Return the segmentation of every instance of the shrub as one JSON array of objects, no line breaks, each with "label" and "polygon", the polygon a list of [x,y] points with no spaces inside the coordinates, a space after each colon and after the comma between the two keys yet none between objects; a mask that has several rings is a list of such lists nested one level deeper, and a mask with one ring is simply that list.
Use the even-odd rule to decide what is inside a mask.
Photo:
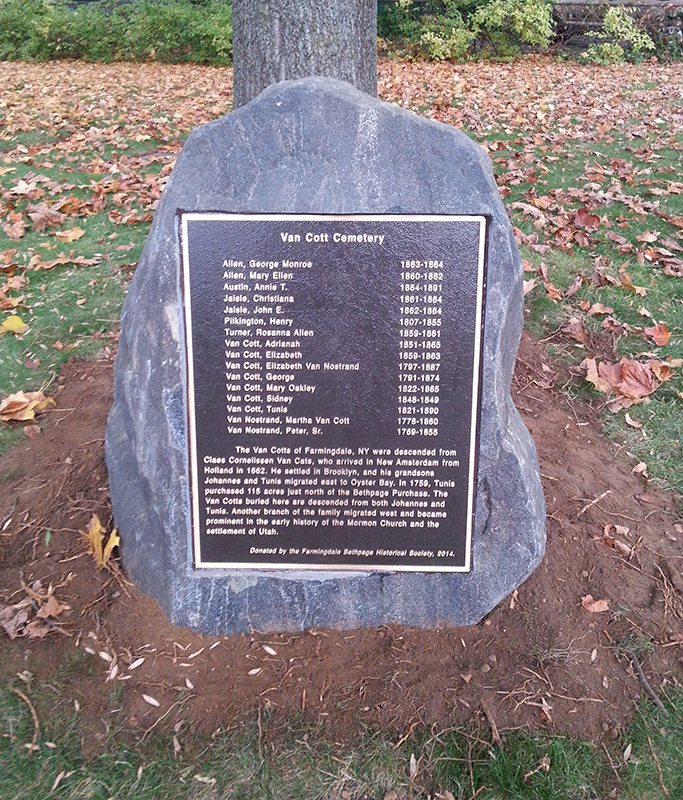
[{"label": "shrub", "polygon": [[188,0],[144,0],[132,3],[121,3],[114,0],[105,0],[73,8],[60,0],[0,0],[0,58],[8,60],[22,58],[42,60],[65,58],[81,58],[92,61],[133,60],[153,59],[174,63],[188,61],[200,63],[230,64],[232,45],[232,24],[230,3],[219,0],[208,0],[202,5],[194,4]]},{"label": "shrub", "polygon": [[647,53],[655,49],[654,43],[650,37],[622,7],[609,7],[605,14],[603,30],[588,34],[601,41],[590,45],[584,56],[585,60],[595,63],[603,64],[618,63],[625,60],[636,61],[641,61]]},{"label": "shrub", "polygon": [[435,60],[454,59],[464,59],[476,34],[469,30],[458,8],[457,0],[444,0],[444,13],[428,17],[424,19],[420,41],[421,48],[428,57]]},{"label": "shrub", "polygon": [[544,0],[491,0],[491,2],[479,7],[472,17],[473,30],[484,37],[493,47],[495,53],[500,56],[507,57],[519,51],[521,45],[531,46],[546,50],[552,41],[554,34],[551,3]]}]

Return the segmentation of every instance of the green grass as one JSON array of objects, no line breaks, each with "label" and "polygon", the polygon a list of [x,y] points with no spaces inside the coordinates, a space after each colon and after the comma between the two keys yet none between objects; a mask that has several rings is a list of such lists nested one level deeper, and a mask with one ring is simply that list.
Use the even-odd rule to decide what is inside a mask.
[{"label": "green grass", "polygon": [[[452,797],[491,800],[575,800],[612,796],[632,800],[655,800],[666,797],[662,783],[673,798],[683,796],[683,691],[671,688],[664,713],[646,701],[639,703],[635,724],[607,749],[561,737],[515,731],[503,733],[502,745],[493,744],[489,727],[467,727],[439,733],[418,728],[410,739],[398,743],[383,734],[367,734],[361,741],[343,744],[324,739],[310,722],[263,717],[259,726],[254,720],[210,739],[180,727],[176,734],[154,734],[138,744],[131,732],[113,723],[97,742],[84,742],[86,731],[72,702],[65,695],[66,673],[59,671],[49,685],[16,679],[0,688],[0,795],[5,800],[41,800],[48,797],[135,800],[158,798],[223,798],[233,800],[268,798],[343,800],[383,796],[392,791],[400,798]],[[36,730],[28,704],[12,690],[19,689],[41,713],[35,753],[28,753]],[[119,698],[112,697],[109,717],[115,719]],[[43,708],[52,710],[43,720]]]},{"label": "green grass", "polygon": [[[19,301],[16,307],[3,310],[1,320],[16,314],[29,328],[19,335],[9,332],[0,335],[0,396],[15,392],[43,390],[48,395],[54,388],[53,383],[67,359],[74,357],[93,358],[109,353],[116,335],[123,298],[149,229],[149,223],[117,224],[108,218],[109,213],[131,210],[142,216],[147,210],[144,186],[128,193],[119,207],[109,174],[93,171],[92,164],[105,163],[102,157],[113,158],[111,145],[100,152],[87,148],[75,152],[56,148],[39,164],[28,165],[5,155],[5,163],[11,164],[0,177],[0,186],[10,194],[7,206],[11,213],[21,214],[27,227],[22,239],[15,240],[0,231],[0,265],[5,252],[7,265],[0,275],[0,286],[9,300]],[[146,176],[158,176],[162,164],[145,156],[152,150],[150,141],[138,142],[133,139],[125,154],[129,163],[137,158],[132,175],[142,184]],[[46,202],[57,208],[68,197],[85,205],[54,224],[37,230],[29,215],[34,207]],[[16,424],[3,424],[0,428],[0,452],[5,452],[24,438]],[[79,228],[84,234],[73,242],[59,241],[57,234]],[[89,205],[103,188],[106,206],[96,214]],[[17,288],[8,288],[6,280],[21,278],[24,284]],[[28,195],[16,191],[23,183],[35,187]],[[8,151],[17,145],[16,140],[3,140],[0,144]],[[39,140],[28,132],[22,138],[34,145]],[[66,263],[50,264],[61,257]],[[38,420],[41,424],[50,419],[48,415]]]},{"label": "green grass", "polygon": [[[498,181],[503,188],[512,223],[527,239],[519,249],[534,271],[525,274],[525,279],[536,279],[536,285],[526,297],[526,327],[536,338],[547,340],[552,353],[576,370],[585,357],[616,361],[623,357],[640,361],[683,358],[683,278],[665,274],[663,260],[652,248],[671,248],[671,240],[683,248],[683,230],[667,218],[683,216],[683,193],[667,192],[683,173],[683,149],[680,135],[661,129],[644,139],[632,139],[618,131],[593,142],[569,137],[560,149],[536,142],[533,134],[493,127],[479,141],[500,143],[492,155]],[[637,430],[627,424],[624,409],[615,415],[605,409],[603,419],[607,436],[648,465],[649,476],[661,486],[683,493],[683,368],[675,368],[672,377],[643,402],[628,409],[629,417],[644,426]],[[589,316],[586,309],[598,302],[613,310],[609,315],[631,329],[618,336],[601,327],[606,315]],[[609,398],[578,377],[570,390],[602,409]],[[584,346],[560,331],[571,316],[582,320],[590,336]],[[581,289],[570,297],[552,300],[538,271],[544,265],[549,283],[564,294],[579,275],[584,279]],[[659,322],[672,334],[666,346],[656,346],[643,331]],[[577,211],[584,208],[599,219],[597,229],[585,231],[572,220]],[[538,198],[551,205],[542,218],[527,210]],[[559,215],[567,220],[566,230],[586,238],[563,240]],[[596,268],[608,279],[601,286],[595,281]],[[658,235],[655,243],[641,241],[644,235]],[[626,239],[621,252],[612,235]],[[627,129],[639,122],[635,118],[619,126]],[[629,276],[636,291],[626,286]],[[673,249],[673,256],[683,256],[683,252]]]}]

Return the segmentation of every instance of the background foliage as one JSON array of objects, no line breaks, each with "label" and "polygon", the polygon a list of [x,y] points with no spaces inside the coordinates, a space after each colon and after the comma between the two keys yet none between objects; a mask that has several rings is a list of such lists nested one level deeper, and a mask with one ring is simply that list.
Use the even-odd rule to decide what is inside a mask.
[{"label": "background foliage", "polygon": [[[97,62],[154,60],[171,63],[230,64],[232,53],[232,21],[230,0],[96,0],[92,2],[68,2],[64,0],[0,0],[0,60],[43,60],[69,58]],[[378,29],[382,48],[402,55],[433,60],[463,60],[484,56],[509,59],[526,50],[545,50],[558,44],[558,23],[552,0],[433,0],[424,3],[413,0],[379,0]],[[606,6],[599,12],[605,22],[582,57],[599,64],[625,60],[638,61],[655,53],[661,58],[671,59],[681,57],[682,21],[664,13],[655,18],[637,20],[625,10]]]},{"label": "background foliage", "polygon": [[0,60],[25,59],[44,60],[66,58],[77,58],[98,62],[155,60],[170,63],[190,62],[219,65],[230,64],[232,45],[231,4],[217,0],[196,4],[183,0],[141,0],[137,2],[123,3],[110,0],[73,6],[59,0],[0,0]]}]

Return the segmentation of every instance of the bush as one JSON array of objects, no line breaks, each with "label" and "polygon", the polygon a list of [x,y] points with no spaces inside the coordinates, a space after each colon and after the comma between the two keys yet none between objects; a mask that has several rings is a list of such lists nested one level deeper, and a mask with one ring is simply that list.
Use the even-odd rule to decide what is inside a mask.
[{"label": "bush", "polygon": [[610,7],[605,14],[603,31],[588,34],[601,41],[590,45],[584,56],[585,60],[594,63],[604,64],[617,63],[627,60],[632,61],[642,61],[646,54],[655,49],[655,44],[645,30],[639,26],[623,7]]},{"label": "bush", "polygon": [[458,8],[457,0],[444,0],[444,13],[426,18],[423,23],[420,44],[422,49],[428,57],[434,60],[455,59],[464,59],[476,35],[467,28],[464,20]]},{"label": "bush", "polygon": [[554,35],[551,0],[490,0],[483,4],[474,0],[432,0],[430,14],[420,15],[420,8],[410,0],[399,0],[390,7],[383,9],[378,21],[378,30],[381,36],[392,38],[410,52],[420,54],[434,60],[465,58],[476,39],[491,47],[497,56],[509,56],[518,52],[521,45],[543,49],[548,49]]},{"label": "bush", "polygon": [[91,61],[136,60],[156,60],[174,63],[190,61],[209,64],[227,64],[231,61],[232,39],[231,7],[228,2],[209,0],[203,5],[196,5],[188,0],[144,0],[132,3],[118,3],[112,0],[82,5],[74,9],[61,0],[0,0],[0,59],[9,60],[22,58],[41,60],[65,58],[81,58]]},{"label": "bush", "polygon": [[544,0],[491,0],[491,2],[479,7],[472,17],[472,29],[494,47],[494,52],[499,56],[508,57],[518,52],[521,45],[533,46],[546,51],[554,38],[554,31],[551,3]]}]

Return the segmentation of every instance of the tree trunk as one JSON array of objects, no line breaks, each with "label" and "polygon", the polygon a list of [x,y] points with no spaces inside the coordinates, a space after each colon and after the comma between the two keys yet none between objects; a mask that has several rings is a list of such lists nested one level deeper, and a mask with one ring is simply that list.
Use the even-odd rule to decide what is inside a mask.
[{"label": "tree trunk", "polygon": [[283,80],[314,76],[334,77],[348,82],[368,94],[377,95],[377,0],[232,0],[233,18],[234,108],[247,103],[269,85]]}]

